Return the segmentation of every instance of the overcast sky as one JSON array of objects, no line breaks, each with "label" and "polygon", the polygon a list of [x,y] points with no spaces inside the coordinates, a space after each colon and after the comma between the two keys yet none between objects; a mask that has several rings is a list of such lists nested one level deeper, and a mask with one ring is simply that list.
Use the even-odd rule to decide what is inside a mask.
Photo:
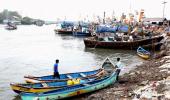
[{"label": "overcast sky", "polygon": [[[104,11],[106,12],[106,16],[111,16],[114,10],[115,15],[118,16],[122,13],[134,12],[135,10],[140,11],[140,9],[144,9],[146,17],[162,17],[163,15],[163,3],[162,5],[163,0],[0,0],[0,12],[6,9],[13,11],[17,11],[23,16],[28,16],[34,18],[38,18],[48,20],[57,20],[57,18],[62,18],[62,19],[66,18],[67,19],[79,19],[85,17],[93,18],[92,17],[94,16],[98,16],[96,15],[103,16]],[[166,16],[169,20],[170,18],[170,0],[165,0],[169,3],[166,3],[165,10],[165,18]]]}]

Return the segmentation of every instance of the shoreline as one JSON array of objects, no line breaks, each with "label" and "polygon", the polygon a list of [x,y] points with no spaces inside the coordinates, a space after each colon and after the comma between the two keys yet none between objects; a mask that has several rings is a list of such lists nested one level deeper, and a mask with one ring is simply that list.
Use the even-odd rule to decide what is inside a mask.
[{"label": "shoreline", "polygon": [[[116,83],[107,87],[107,88],[99,90],[95,92],[86,94],[76,98],[72,98],[71,100],[116,100],[149,100],[169,100],[170,98],[170,44],[169,46],[168,44],[167,49],[168,50],[165,57],[164,54],[162,58],[159,54],[159,57],[161,58],[153,59],[152,59],[140,65],[138,65],[133,69],[127,73],[124,74],[120,76],[120,80],[119,83]],[[168,37],[169,42],[170,41],[170,37]]]}]

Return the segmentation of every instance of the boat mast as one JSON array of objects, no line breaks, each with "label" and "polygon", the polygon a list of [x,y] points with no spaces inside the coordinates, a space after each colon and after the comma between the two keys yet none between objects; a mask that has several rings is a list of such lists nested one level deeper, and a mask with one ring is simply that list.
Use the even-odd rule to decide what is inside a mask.
[{"label": "boat mast", "polygon": [[103,24],[105,24],[105,16],[106,12],[104,10],[104,13]]},{"label": "boat mast", "polygon": [[165,5],[167,2],[165,0],[162,2],[163,6],[163,18],[164,18],[165,6]]}]

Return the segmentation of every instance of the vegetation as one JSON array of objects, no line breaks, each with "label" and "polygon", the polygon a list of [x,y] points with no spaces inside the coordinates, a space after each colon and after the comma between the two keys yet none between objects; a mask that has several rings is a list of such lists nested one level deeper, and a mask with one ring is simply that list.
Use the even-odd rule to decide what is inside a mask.
[{"label": "vegetation", "polygon": [[28,25],[34,24],[33,23],[32,21],[33,19],[29,17],[23,17],[21,21],[21,24]]},{"label": "vegetation", "polygon": [[39,19],[35,19],[25,16],[27,17],[23,17],[16,11],[9,11],[6,9],[1,12],[0,13],[0,24],[3,24],[4,22],[4,20],[11,21],[15,21],[19,22],[24,25],[38,24],[36,23],[39,22],[37,23],[41,22],[41,24],[44,24],[44,21]]}]

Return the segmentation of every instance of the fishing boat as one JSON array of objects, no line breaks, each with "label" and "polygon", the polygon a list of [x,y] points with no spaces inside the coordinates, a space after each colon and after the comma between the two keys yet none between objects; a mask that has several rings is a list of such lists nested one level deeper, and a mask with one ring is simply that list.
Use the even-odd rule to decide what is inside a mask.
[{"label": "fishing boat", "polygon": [[6,26],[5,29],[8,30],[16,30],[18,28],[15,26]]},{"label": "fishing boat", "polygon": [[10,30],[16,30],[17,28],[16,24],[9,22],[8,22],[6,27],[5,25],[5,29]]},{"label": "fishing boat", "polygon": [[84,41],[85,47],[90,48],[105,48],[120,49],[128,49],[133,50],[131,49],[135,50],[140,46],[141,46],[154,43],[159,42],[165,37],[161,35],[158,36],[148,37],[141,39],[130,41],[117,41],[113,39],[112,40],[108,37],[106,37],[103,39],[101,39],[97,37],[89,37],[84,39]]},{"label": "fishing boat", "polygon": [[59,34],[72,34],[74,32],[72,30],[68,29],[55,29],[54,31]]},{"label": "fishing boat", "polygon": [[85,32],[73,31],[73,36],[91,36],[91,33],[89,32]]},{"label": "fishing boat", "polygon": [[83,22],[79,22],[75,24],[74,27],[73,32],[73,36],[91,36],[91,31],[90,27],[91,27],[90,23]]},{"label": "fishing boat", "polygon": [[29,83],[11,83],[10,85],[13,91],[17,93],[26,92],[37,93],[44,92],[52,90],[60,89],[69,85],[69,86],[81,83],[85,83],[89,81],[92,81],[99,78],[100,77],[102,76],[99,76],[103,74],[102,73],[100,74],[97,76],[96,76],[89,78],[79,79],[81,78],[71,79],[67,81],[59,81],[55,82],[57,81],[47,82],[31,83],[27,84]]},{"label": "fishing boat", "polygon": [[72,73],[60,74],[60,79],[58,78],[53,78],[53,75],[42,76],[38,77],[34,76],[27,75],[29,76],[24,76],[25,79],[26,77],[26,82],[31,83],[41,82],[54,81],[67,81],[68,79],[81,78],[87,78],[92,77],[98,74],[99,73],[101,73],[102,69],[97,69],[97,70],[82,72],[78,72]]},{"label": "fishing boat", "polygon": [[[110,85],[115,83],[116,81],[117,74],[117,70],[111,70],[113,71],[102,78],[98,80],[96,80],[82,84],[75,85],[66,87],[59,89],[54,90],[46,92],[38,93],[26,93],[24,92],[20,94],[22,99],[23,100],[53,100],[66,98],[79,95],[82,94],[92,92],[106,87]],[[108,58],[106,63],[105,61],[104,64],[105,62],[104,66],[106,65],[111,67],[113,66],[111,62],[108,61]]]},{"label": "fishing boat", "polygon": [[137,50],[137,55],[144,59],[149,59],[151,54],[150,53],[150,52],[139,46]]},{"label": "fishing boat", "polygon": [[54,29],[54,31],[58,34],[71,34],[72,36],[73,32],[73,29],[74,23],[69,21],[64,21],[62,22],[57,24],[57,29]]}]

